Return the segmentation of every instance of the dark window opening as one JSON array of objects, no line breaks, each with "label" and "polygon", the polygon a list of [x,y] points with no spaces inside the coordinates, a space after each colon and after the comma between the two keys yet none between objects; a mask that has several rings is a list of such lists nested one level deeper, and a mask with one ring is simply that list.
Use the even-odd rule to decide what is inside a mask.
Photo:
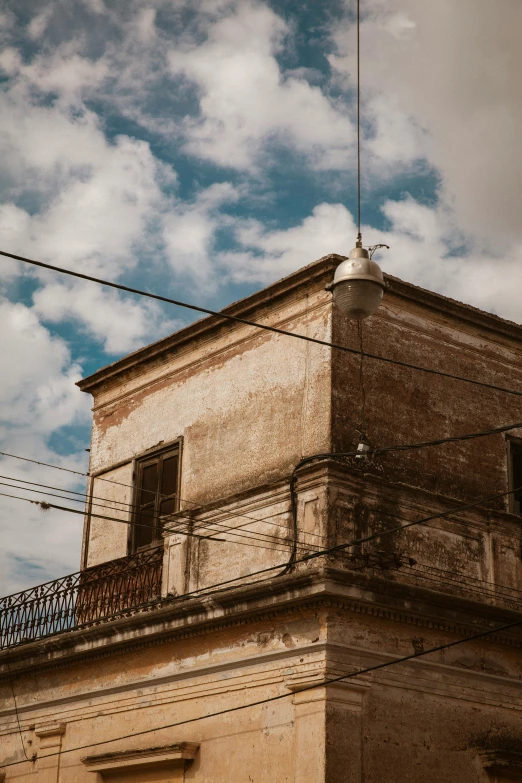
[{"label": "dark window opening", "polygon": [[518,490],[511,495],[511,512],[517,514],[522,514],[522,440],[517,440],[513,439],[509,441],[510,469],[510,490]]},{"label": "dark window opening", "polygon": [[131,551],[134,552],[160,543],[163,524],[162,518],[175,512],[178,508],[179,458],[179,446],[139,459],[136,465],[135,513],[131,539]]}]

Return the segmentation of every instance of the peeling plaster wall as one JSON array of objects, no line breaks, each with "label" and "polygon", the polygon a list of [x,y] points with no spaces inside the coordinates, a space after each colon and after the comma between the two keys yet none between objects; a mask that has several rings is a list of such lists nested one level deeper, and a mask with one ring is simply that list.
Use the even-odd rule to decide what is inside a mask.
[{"label": "peeling plaster wall", "polygon": [[[173,353],[156,365],[139,364],[127,378],[111,386],[102,386],[95,394],[91,465],[92,472],[109,469],[103,477],[132,484],[132,460],[147,451],[182,437],[181,490],[181,508],[186,510],[287,478],[302,455],[330,449],[331,395],[329,349],[242,327],[226,327],[211,341],[195,342],[182,351]],[[316,284],[293,300],[285,301],[270,311],[270,321],[290,330],[326,340],[331,340],[331,305],[329,296]],[[87,564],[92,565],[127,553],[125,526],[91,518]],[[111,509],[116,507],[114,501],[132,502],[130,491],[97,478],[93,483],[93,495],[111,501]],[[219,572],[222,576],[240,555],[238,546],[220,562]],[[250,563],[272,563],[275,557],[257,557],[260,553],[250,547]],[[198,545],[200,563],[206,562],[208,545]],[[247,557],[238,572],[252,570]],[[285,529],[277,532],[285,543],[289,536]],[[111,470],[111,466],[125,464]]]},{"label": "peeling plaster wall", "polygon": [[[285,684],[295,673],[320,668],[324,659],[324,648],[319,649],[326,636],[324,615],[283,618],[277,629],[270,623],[255,623],[224,631],[104,657],[102,662],[93,660],[15,681],[24,741],[29,751],[41,757],[36,763],[9,769],[7,780],[30,781],[44,774],[46,752],[35,735],[34,728],[52,721],[66,725],[62,746],[64,750],[94,743],[232,707],[254,700],[289,692]],[[248,710],[135,737],[64,754],[60,760],[60,783],[87,783],[96,777],[80,762],[86,755],[124,749],[145,748],[176,742],[198,742],[201,747],[195,761],[187,768],[184,779],[208,783],[227,783],[238,781],[293,783],[304,779],[297,771],[300,765],[295,753],[296,733],[294,706],[291,697]],[[6,687],[0,683],[0,765],[23,759],[17,727]],[[310,757],[316,753],[316,747],[307,749]],[[157,779],[166,782],[171,778],[166,774]],[[149,780],[145,772],[140,780]]]},{"label": "peeling plaster wall", "polygon": [[[368,352],[515,390],[522,390],[522,329],[499,321],[497,329],[471,322],[464,308],[462,313],[444,312],[444,300],[438,304],[440,309],[414,302],[397,294],[392,289],[375,315],[363,323],[363,348]],[[475,432],[522,421],[521,398],[471,384],[365,358],[363,366],[363,374],[366,397],[364,430],[375,447],[421,442]],[[379,477],[461,500],[471,500],[506,490],[508,481],[505,436],[497,435],[492,437],[381,456],[366,468]],[[348,450],[354,447],[361,403],[361,386],[353,381],[359,371],[358,358],[336,352],[333,356],[333,427],[335,450]],[[354,327],[334,310],[333,340],[355,347],[358,343]],[[493,504],[497,508],[508,509],[507,498]],[[522,437],[522,427],[510,434]]]},{"label": "peeling plaster wall", "polygon": [[[72,662],[67,666],[14,676],[22,733],[27,751],[38,755],[37,762],[6,768],[7,779],[27,783],[33,779],[65,783],[87,783],[94,778],[81,761],[85,755],[153,747],[174,742],[197,742],[200,746],[196,759],[185,771],[185,780],[210,783],[382,783],[457,781],[461,783],[484,783],[487,779],[481,758],[486,751],[519,748],[522,705],[520,648],[484,640],[325,687],[323,681],[446,642],[461,634],[450,625],[409,622],[405,614],[397,621],[370,607],[367,614],[350,611],[340,600],[335,605],[276,613],[272,618],[249,620],[143,648],[116,651],[118,632],[107,627],[107,649],[102,658]],[[0,682],[0,766],[23,758],[9,683]],[[64,727],[61,750],[88,747],[45,760],[47,748],[35,731],[51,722]],[[155,728],[275,696],[285,696],[277,701],[166,729]],[[171,779],[166,775],[157,779],[165,783]],[[117,741],[98,745],[113,737]]]}]

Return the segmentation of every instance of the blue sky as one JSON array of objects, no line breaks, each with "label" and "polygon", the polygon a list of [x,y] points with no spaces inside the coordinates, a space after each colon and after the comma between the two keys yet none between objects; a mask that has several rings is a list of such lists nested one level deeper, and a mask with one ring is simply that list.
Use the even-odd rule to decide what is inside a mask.
[{"label": "blue sky", "polygon": [[[352,0],[168,0],[19,0],[0,11],[0,224],[2,249],[217,308],[246,295],[329,252],[347,253],[355,241],[354,9]],[[380,259],[386,272],[520,322],[522,238],[518,198],[522,178],[520,69],[522,57],[517,38],[522,18],[520,0],[437,0],[362,0],[363,232],[367,245],[385,241],[392,249]],[[0,261],[0,328],[5,370],[0,379],[1,450],[84,470],[89,443],[90,401],[75,388],[75,380],[190,321],[192,315],[4,260]],[[4,594],[78,569],[82,521],[0,497],[0,591]],[[72,488],[80,488],[73,476],[4,458],[1,474]]]}]

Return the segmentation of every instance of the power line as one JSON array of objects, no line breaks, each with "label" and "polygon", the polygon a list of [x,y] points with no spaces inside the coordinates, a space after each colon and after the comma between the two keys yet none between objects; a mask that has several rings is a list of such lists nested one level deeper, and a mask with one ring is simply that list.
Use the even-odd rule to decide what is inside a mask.
[{"label": "power line", "polygon": [[[352,672],[311,684],[300,689],[300,693],[348,680],[366,674],[381,670],[463,644],[513,629],[522,625],[522,619],[505,624],[421,651]],[[144,735],[200,721],[205,719],[218,717],[253,707],[259,706],[293,696],[293,692],[289,692],[251,702],[179,721],[154,727],[88,744],[65,749],[37,757],[42,759],[67,753],[78,751]],[[25,763],[25,759],[2,765],[4,768]]]},{"label": "power line", "polygon": [[[299,339],[333,349],[352,354],[359,355],[360,351],[343,345],[322,340],[305,335],[299,334],[222,312],[213,310],[120,284],[53,265],[38,261],[0,250],[0,255],[29,264],[126,292],[142,296],[202,313],[274,333]],[[467,383],[516,396],[522,396],[522,392],[477,380],[438,370],[424,367],[392,358],[365,352],[365,358],[371,359]]]},{"label": "power line", "polygon": [[[343,551],[349,548],[381,538],[385,536],[400,533],[409,528],[418,525],[425,524],[436,519],[444,519],[457,513],[517,492],[522,491],[522,486],[504,492],[495,494],[471,503],[463,504],[443,512],[417,520],[383,531],[328,548],[310,552],[312,545],[298,544],[299,549],[304,549],[309,553],[299,558],[293,558],[291,565],[296,565],[316,558]],[[236,577],[198,590],[179,595],[178,599],[187,598],[197,595],[201,596],[209,593],[221,592],[220,588],[257,575],[269,573],[281,569],[286,569],[281,573],[286,573],[290,561],[249,573],[240,577]],[[4,496],[38,505],[45,509],[49,508],[83,515],[84,512],[66,507],[33,500],[0,492],[0,496]],[[202,536],[192,532],[182,531],[186,536],[232,543],[244,543],[237,541],[229,541],[225,539],[218,539],[213,536]],[[93,517],[123,524],[132,524],[124,520],[93,513]],[[258,548],[267,549],[271,551],[285,551],[275,546],[265,547],[253,544],[244,544]],[[144,527],[151,527],[143,523],[134,523]]]},{"label": "power line", "polygon": [[[112,484],[126,488],[135,489],[134,485],[127,484],[100,476],[78,471],[22,456],[0,451],[0,456],[3,456],[62,471],[94,480]],[[244,527],[253,522],[264,522],[269,525],[283,529],[287,529],[286,526],[270,521],[274,516],[278,516],[285,512],[271,514],[266,517],[256,518],[243,513],[242,514],[228,510],[226,511],[218,511],[219,514],[225,514],[231,517],[250,520],[249,522],[244,525],[233,528]],[[196,502],[180,496],[179,501],[198,507],[192,510],[195,513],[205,509]],[[319,534],[311,533],[310,535],[320,538],[328,538]],[[90,496],[86,493],[74,493],[81,494],[88,500]],[[123,505],[124,501],[109,501]],[[63,489],[64,492],[72,493],[72,490]],[[149,492],[154,493],[154,490],[145,490]],[[124,504],[130,506],[133,504]],[[17,479],[11,480],[22,481]]]},{"label": "power line", "polygon": [[[365,452],[366,457],[371,455],[378,456],[386,453],[420,449],[442,445],[455,442],[471,440],[505,432],[513,429],[522,428],[522,422],[505,425],[474,433],[455,436],[417,443],[413,443],[401,445],[395,445],[386,447],[372,448]],[[301,467],[308,463],[317,459],[359,457],[361,456],[360,452],[354,451],[344,452],[323,453],[303,458],[296,467]]]},{"label": "power line", "polygon": [[[428,441],[370,449],[366,454],[376,456],[390,452],[412,450],[479,438],[502,433],[513,429],[522,428],[522,422],[501,426],[478,432]],[[0,451],[0,455],[54,469],[132,489],[133,485],[127,484],[99,476],[95,476],[68,468],[10,453]],[[360,456],[360,452],[354,451],[344,452],[322,453],[303,458],[295,467],[294,472],[310,462],[321,459],[341,459]],[[219,513],[226,513],[227,515],[250,520],[254,522],[266,521],[273,516],[262,518],[257,518],[228,511]],[[61,488],[51,487],[66,492],[81,495],[86,498],[90,496],[86,493],[81,493]],[[109,501],[124,505],[128,505],[131,509],[136,507],[132,504],[128,504],[121,501]],[[36,484],[27,480],[5,477],[15,481]],[[180,496],[180,501],[195,505],[196,503]],[[286,526],[268,522],[268,523],[284,529]],[[91,496],[98,499],[107,500],[98,496]],[[47,486],[42,483],[37,486]],[[322,538],[327,538],[327,536],[318,536]]]},{"label": "power line", "polygon": [[[204,535],[186,530],[181,530],[182,534],[199,539],[210,540],[222,543],[230,543],[264,549],[270,551],[276,551],[285,552],[286,550],[280,546],[263,546],[260,544],[251,543],[254,541],[261,541],[264,539],[251,538],[240,534],[236,534],[237,537],[248,539],[249,542],[232,539],[215,538],[217,534],[225,535],[228,531],[229,535],[234,535],[234,528],[227,528],[223,530],[218,529],[218,531],[212,535]],[[62,506],[44,501],[32,500],[31,499],[2,492],[0,492],[0,496],[24,501],[38,506],[44,511],[52,509],[68,512],[79,515],[85,516],[85,512],[78,509]],[[133,522],[95,513],[89,515],[94,518],[126,525],[156,529],[153,525],[141,522]],[[0,482],[0,485],[7,486],[28,491],[38,492],[40,490],[31,490],[28,488],[18,487]],[[311,546],[299,545],[299,548],[309,550]],[[284,545],[284,541],[280,540],[279,542],[275,541],[273,543]],[[40,491],[44,495],[52,495],[52,493]],[[215,526],[219,523],[210,523]],[[203,529],[208,526],[202,525]],[[272,543],[266,540],[266,543]]]},{"label": "power line", "polygon": [[[61,498],[72,502],[83,503],[91,498],[88,495],[61,488],[7,476],[0,475],[0,479],[6,479],[18,482],[18,484],[10,484],[0,480],[0,485],[18,489],[29,492],[37,492],[44,495]],[[215,535],[220,532],[229,532],[243,538],[259,541],[282,543],[281,538],[273,534],[252,530],[236,533],[237,529],[243,529],[245,525],[233,526],[227,526],[210,518],[208,521],[202,520],[196,530],[213,526],[219,529]],[[163,528],[165,532],[185,532],[181,526],[186,522],[193,521],[193,517],[179,512],[174,512],[173,516],[178,520],[184,520],[178,526],[169,527],[165,523]],[[91,505],[115,512],[120,511],[124,512],[128,509],[119,509],[107,504],[107,502],[101,503],[91,501]],[[155,528],[154,524],[138,523],[133,520],[120,519],[119,521],[132,527],[137,526]],[[70,492],[82,496],[79,498],[73,498],[46,491],[42,487],[46,489],[53,489],[63,492]],[[95,518],[99,517],[96,513],[81,511],[82,514]],[[257,522],[262,522],[269,518],[262,517],[257,519],[250,518]],[[125,504],[132,510],[138,508],[130,504]],[[288,531],[288,526],[277,525],[282,529]],[[109,500],[109,504],[121,502]],[[213,539],[213,536],[205,536],[205,538]],[[22,486],[27,483],[32,486]],[[98,498],[104,501],[108,499]],[[77,510],[71,509],[77,513]]]},{"label": "power line", "polygon": [[14,706],[17,723],[18,732],[23,751],[24,756],[26,761],[30,761],[29,757],[28,757],[23,737],[20,719],[14,685],[13,679],[12,679],[9,661],[6,661],[8,675]]},{"label": "power line", "polygon": [[[370,536],[358,539],[315,552],[294,560],[292,565],[297,565],[318,557],[336,553],[360,544],[402,531],[413,526],[425,524],[436,519],[442,519],[512,494],[522,491],[522,486],[493,495],[488,496],[472,502],[460,504],[447,511],[417,520],[398,527],[379,532]],[[201,596],[210,595],[221,592],[223,588],[248,578],[265,574],[287,567],[288,563],[281,563],[254,571],[249,574],[229,579],[204,588],[177,596],[177,599],[189,598],[195,595]]]}]

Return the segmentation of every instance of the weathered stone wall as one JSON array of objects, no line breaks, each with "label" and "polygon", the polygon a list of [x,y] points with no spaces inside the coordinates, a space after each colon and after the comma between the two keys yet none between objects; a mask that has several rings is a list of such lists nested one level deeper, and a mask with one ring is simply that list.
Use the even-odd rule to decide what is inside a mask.
[{"label": "weathered stone wall", "polygon": [[[393,280],[380,308],[362,327],[364,349],[368,352],[507,388],[522,391],[522,331],[519,327]],[[522,408],[519,397],[466,383],[366,358],[362,366],[366,399],[364,429],[372,445],[379,447],[420,442],[475,432],[522,421]],[[441,495],[470,501],[508,489],[508,480],[505,435],[497,435],[487,438],[379,456],[367,469],[383,479],[422,488]],[[334,451],[352,450],[358,441],[355,429],[360,425],[361,393],[358,357],[333,352],[333,429]],[[333,315],[334,341],[353,347],[360,346],[355,324],[346,321],[335,308]],[[508,499],[491,504],[497,508],[508,509]],[[522,428],[511,433],[520,437]]]},{"label": "weathered stone wall", "polygon": [[[212,503],[288,477],[297,461],[304,455],[330,449],[331,392],[329,349],[241,326],[228,324],[155,362],[139,364],[116,383],[102,385],[96,390],[90,467],[94,475],[92,494],[101,505],[91,507],[102,514],[106,500],[112,516],[118,501],[132,503],[132,495],[126,487],[108,483],[107,479],[132,484],[133,460],[149,450],[182,437],[181,508],[189,512],[195,505]],[[289,330],[327,340],[331,339],[331,305],[329,295],[324,292],[324,278],[307,285],[297,298],[289,296],[270,309],[268,322]],[[127,535],[124,526],[91,517],[86,564],[91,565],[127,553]],[[130,511],[121,510],[115,515],[130,518]],[[226,557],[221,564],[223,573],[227,568]],[[202,563],[206,556],[201,545]]]},{"label": "weathered stone wall", "polygon": [[[37,753],[37,760],[10,767],[9,763],[24,759],[3,653],[0,657],[0,772],[3,764],[7,782],[84,783],[96,779],[81,760],[88,755],[144,749],[185,741],[200,745],[195,759],[180,778],[153,772],[137,777],[121,774],[120,781],[194,780],[200,783],[382,783],[457,781],[461,783],[486,783],[483,754],[520,749],[520,715],[522,710],[520,633],[498,635],[326,686],[324,681],[455,640],[473,632],[482,613],[441,606],[440,616],[424,614],[419,594],[392,611],[386,608],[386,593],[374,583],[372,600],[363,587],[336,580],[333,572],[315,580],[315,597],[295,581],[271,608],[266,589],[264,609],[240,613],[241,603],[219,621],[219,601],[205,610],[215,616],[213,629],[188,611],[178,622],[177,638],[145,639],[162,621],[152,615],[96,629],[46,645],[30,645],[10,662],[23,739],[28,756]],[[226,709],[227,714],[167,728],[158,728]],[[276,696],[283,698],[237,711],[233,708]],[[501,613],[488,622],[501,624]],[[165,629],[170,619],[164,614]]]}]

